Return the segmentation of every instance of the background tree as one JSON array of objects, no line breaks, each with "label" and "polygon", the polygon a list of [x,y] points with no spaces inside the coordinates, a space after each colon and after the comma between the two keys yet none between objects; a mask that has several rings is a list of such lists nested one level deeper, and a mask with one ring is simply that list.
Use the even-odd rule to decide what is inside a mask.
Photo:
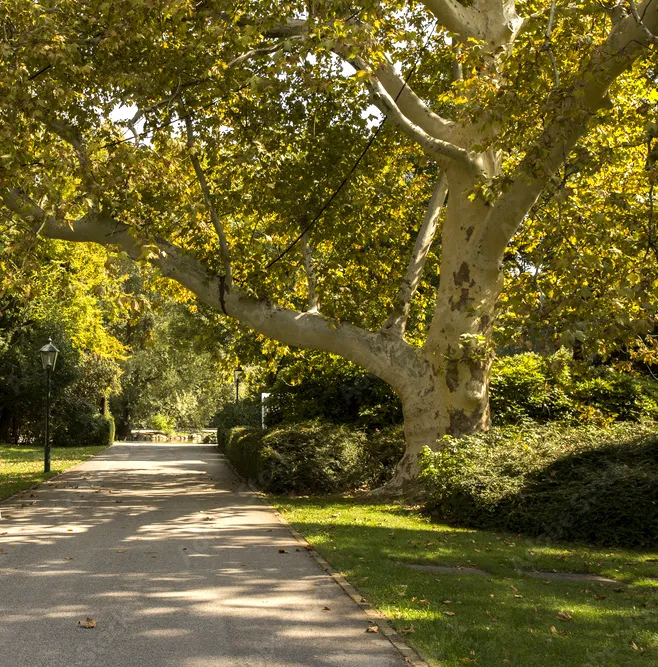
[{"label": "background tree", "polygon": [[[390,384],[403,402],[407,450],[392,485],[402,484],[417,472],[417,452],[444,433],[459,435],[489,427],[488,381],[493,355],[492,338],[508,249],[541,194],[578,180],[582,167],[568,168],[588,131],[600,144],[630,108],[653,110],[649,89],[658,22],[658,1],[557,7],[557,2],[476,0],[468,7],[451,0],[426,0],[414,5],[368,1],[356,8],[346,3],[242,3],[167,1],[25,3],[14,0],[5,3],[2,87],[2,199],[12,218],[29,223],[32,234],[115,246],[133,258],[148,260],[217,310],[286,345],[326,350],[360,364]],[[316,207],[329,198],[370,134],[364,113],[371,99],[391,122],[372,145],[349,191],[314,228]],[[441,240],[440,264],[423,283],[423,272],[437,232]],[[434,301],[431,319],[410,320],[414,297]],[[116,111],[134,107],[134,139],[126,140]],[[607,243],[609,220],[603,215],[587,243]],[[421,220],[419,202],[430,201]]]}]

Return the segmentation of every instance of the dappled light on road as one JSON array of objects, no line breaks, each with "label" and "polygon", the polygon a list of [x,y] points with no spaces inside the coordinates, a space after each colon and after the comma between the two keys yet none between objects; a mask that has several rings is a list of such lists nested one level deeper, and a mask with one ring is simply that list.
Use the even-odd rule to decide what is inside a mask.
[{"label": "dappled light on road", "polygon": [[402,658],[384,638],[365,632],[368,622],[362,612],[318,567],[266,505],[230,472],[213,446],[160,444],[120,444],[64,475],[1,504],[0,543],[7,554],[0,556],[0,636],[5,664],[39,666],[114,665],[244,665],[297,666],[337,664],[390,666],[403,664]]}]

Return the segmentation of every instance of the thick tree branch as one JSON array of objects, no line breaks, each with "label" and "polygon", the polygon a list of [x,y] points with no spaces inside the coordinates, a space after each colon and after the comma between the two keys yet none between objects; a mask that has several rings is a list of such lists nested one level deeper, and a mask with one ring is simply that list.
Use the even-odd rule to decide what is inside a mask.
[{"label": "thick tree branch", "polygon": [[32,228],[47,237],[75,242],[90,242],[116,247],[135,259],[145,259],[158,268],[163,275],[176,281],[196,295],[201,300],[218,311],[223,311],[231,317],[248,325],[258,332],[291,346],[324,351],[339,355],[367,369],[400,391],[408,373],[399,371],[419,368],[423,362],[415,350],[402,340],[367,331],[348,323],[339,323],[316,312],[301,312],[279,307],[269,302],[249,296],[236,287],[226,290],[221,276],[213,275],[194,257],[168,241],[159,238],[154,241],[140,238],[134,229],[104,214],[93,211],[75,221],[58,220],[45,214],[38,206],[10,190],[0,190],[0,198],[8,209],[31,224]]},{"label": "thick tree branch", "polygon": [[448,184],[446,176],[442,172],[436,184],[423,221],[418,233],[405,276],[395,300],[392,312],[382,327],[382,331],[403,338],[408,319],[411,303],[421,280],[429,251],[435,236],[439,219],[448,191]]},{"label": "thick tree branch", "polygon": [[640,55],[645,52],[651,41],[646,31],[655,34],[658,30],[658,0],[645,0],[638,10],[643,19],[641,26],[630,13],[615,25],[605,43],[596,49],[589,60],[585,62],[574,82],[559,96],[554,93],[547,111],[553,117],[513,174],[512,183],[492,207],[480,240],[480,248],[495,264],[500,262],[508,243],[550,178],[555,173],[581,137],[585,134],[588,124],[600,108],[609,104],[608,91],[612,83],[625,71],[629,69]]},{"label": "thick tree branch", "polygon": [[447,168],[451,161],[476,174],[481,173],[481,168],[469,151],[447,141],[433,137],[420,127],[411,121],[400,109],[381,83],[373,76],[371,83],[373,91],[373,103],[396,125],[423,148],[426,153],[434,158],[442,168]]},{"label": "thick tree branch", "polygon": [[463,137],[460,137],[460,127],[452,121],[443,118],[431,110],[396,71],[390,63],[379,65],[375,73],[376,77],[391,98],[395,100],[400,111],[413,123],[424,130],[429,136],[464,147],[465,143]]},{"label": "thick tree branch", "polygon": [[464,39],[472,38],[485,42],[491,50],[511,44],[523,25],[523,21],[517,14],[515,9],[514,0],[476,0],[471,7],[466,7],[455,0],[420,0],[447,30],[458,35]]},{"label": "thick tree branch", "polygon": [[210,190],[198,157],[195,151],[194,138],[192,120],[189,114],[185,114],[185,120],[187,135],[187,143],[190,159],[201,188],[206,206],[208,209],[211,220],[219,241],[221,257],[224,269],[224,273],[227,287],[231,287],[233,283],[231,270],[230,257],[226,236],[218,215],[212,201]]}]

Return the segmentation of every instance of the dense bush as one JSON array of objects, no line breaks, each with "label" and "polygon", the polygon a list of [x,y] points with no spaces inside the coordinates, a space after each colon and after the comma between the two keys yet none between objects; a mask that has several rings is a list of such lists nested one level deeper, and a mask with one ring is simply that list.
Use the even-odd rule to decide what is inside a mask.
[{"label": "dense bush", "polygon": [[[658,419],[658,383],[646,378],[616,371],[607,366],[591,367],[574,361],[565,349],[551,356],[543,356],[532,352],[500,357],[494,361],[491,377],[490,400],[493,424],[517,424],[528,420],[540,423],[555,421],[602,424],[612,421],[638,420],[643,417]],[[381,429],[402,422],[402,408],[399,400],[390,387],[376,377],[349,364],[337,363],[300,370],[302,379],[292,383],[289,376],[293,371],[281,374],[270,391],[267,407],[267,426],[315,419],[351,424],[360,429]]]},{"label": "dense bush", "polygon": [[235,427],[227,431],[223,431],[219,446],[240,474],[256,483],[265,490],[276,493],[329,493],[364,487],[377,487],[389,479],[395,465],[403,455],[404,447],[401,429],[394,428],[379,432],[366,432],[327,422],[311,421],[272,429],[264,432],[252,427]]},{"label": "dense bush", "polygon": [[341,360],[325,366],[304,369],[302,381],[293,384],[288,381],[293,369],[279,376],[270,391],[266,416],[267,426],[317,419],[339,423],[350,423],[359,428],[377,430],[402,422],[402,410],[400,401],[389,385],[375,376]]},{"label": "dense bush", "polygon": [[490,433],[457,440],[445,438],[437,452],[424,451],[421,476],[428,494],[427,509],[441,519],[471,527],[507,530],[555,539],[586,541],[598,545],[655,546],[658,542],[658,424],[645,422],[638,424],[614,424],[606,427],[582,426],[577,428],[553,425],[494,428]]},{"label": "dense bush", "polygon": [[106,416],[96,411],[92,406],[78,399],[60,403],[58,412],[53,420],[52,444],[56,447],[66,447],[103,445],[108,446],[113,443],[115,434],[114,419],[110,416]]},{"label": "dense bush", "polygon": [[217,427],[217,443],[222,447],[226,444],[228,435],[232,428],[242,426],[246,427],[259,428],[261,425],[261,408],[260,403],[256,397],[242,399],[238,402],[227,402],[222,405],[221,409],[217,412],[213,421],[213,425]]},{"label": "dense bush", "polygon": [[562,350],[550,357],[529,353],[497,358],[492,369],[490,393],[492,420],[497,425],[520,423],[527,420],[543,423],[554,420],[601,424],[612,421],[636,421],[643,417],[658,419],[658,383],[648,379],[617,371],[605,366],[596,367],[582,366]]},{"label": "dense bush", "polygon": [[528,419],[540,422],[563,418],[572,414],[574,406],[567,389],[571,381],[569,360],[561,355],[546,357],[533,353],[527,353],[506,357],[500,357],[495,360],[492,370],[490,390],[490,402],[493,421],[498,424],[515,423]]}]

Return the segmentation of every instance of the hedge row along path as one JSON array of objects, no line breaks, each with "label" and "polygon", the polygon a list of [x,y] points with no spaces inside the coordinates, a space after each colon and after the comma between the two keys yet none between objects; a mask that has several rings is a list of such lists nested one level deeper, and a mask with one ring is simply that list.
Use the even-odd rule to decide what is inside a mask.
[{"label": "hedge row along path", "polygon": [[379,632],[374,632],[371,619],[321,568],[273,512],[233,474],[212,445],[118,444],[61,476],[0,504],[0,642],[3,665],[88,667],[93,665],[198,667],[214,665],[225,667],[316,667],[340,664],[368,667],[401,667],[406,661],[399,651]]}]

